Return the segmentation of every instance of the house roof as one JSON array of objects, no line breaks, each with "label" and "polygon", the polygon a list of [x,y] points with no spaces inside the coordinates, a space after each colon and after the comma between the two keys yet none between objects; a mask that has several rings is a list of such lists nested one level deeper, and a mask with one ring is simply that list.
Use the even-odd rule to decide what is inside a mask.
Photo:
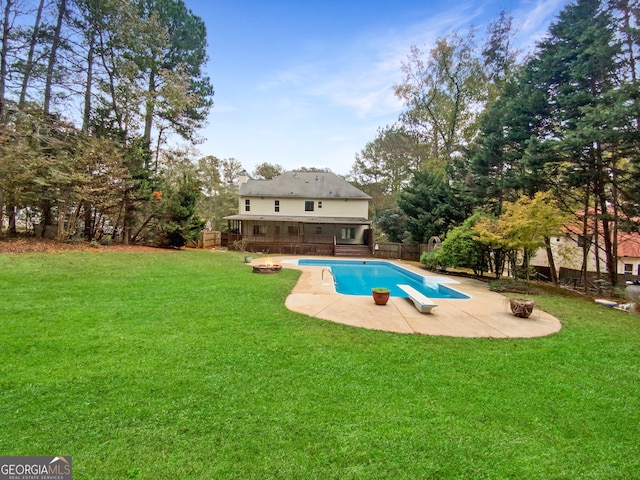
[{"label": "house roof", "polygon": [[279,222],[307,223],[310,224],[349,224],[368,225],[371,223],[368,219],[359,217],[326,217],[304,216],[265,215],[235,214],[237,215],[225,216],[224,220],[258,221]]},{"label": "house roof", "polygon": [[[640,234],[633,232],[624,232],[619,230],[617,233],[617,253],[618,257],[640,258]],[[577,224],[576,225],[564,228],[565,233],[576,235],[582,235],[582,227]],[[590,219],[588,233],[593,236],[594,231],[593,227],[594,223],[593,219]],[[603,245],[604,240],[602,231],[600,229],[599,234],[600,240],[600,245]]]},{"label": "house roof", "polygon": [[329,199],[333,198],[342,199],[371,199],[371,197],[333,173],[329,172],[300,172],[292,171],[286,172],[271,180],[256,180],[250,179],[239,187],[239,196],[312,198]]},{"label": "house roof", "polygon": [[640,235],[636,233],[618,232],[618,257],[631,257],[636,258],[640,257]]}]

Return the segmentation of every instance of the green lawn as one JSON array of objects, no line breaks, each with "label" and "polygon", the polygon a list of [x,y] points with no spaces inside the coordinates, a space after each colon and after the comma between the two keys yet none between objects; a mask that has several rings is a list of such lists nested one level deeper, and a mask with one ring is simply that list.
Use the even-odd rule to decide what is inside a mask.
[{"label": "green lawn", "polygon": [[640,479],[640,318],[577,299],[537,296],[537,303],[563,321],[562,332],[547,338],[520,340],[463,339],[401,335],[356,329],[286,311],[284,300],[299,275],[290,269],[273,276],[253,275],[240,254],[197,251],[140,254],[100,252],[0,255],[0,455],[72,455],[75,479],[357,479],[480,478],[495,479]]}]

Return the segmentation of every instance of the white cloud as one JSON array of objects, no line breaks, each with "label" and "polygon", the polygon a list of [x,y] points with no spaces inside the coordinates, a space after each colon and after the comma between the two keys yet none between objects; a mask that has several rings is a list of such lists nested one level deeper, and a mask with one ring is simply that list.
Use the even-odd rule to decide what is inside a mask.
[{"label": "white cloud", "polygon": [[393,93],[393,86],[402,80],[401,65],[406,58],[412,45],[417,45],[427,50],[442,36],[453,31],[467,29],[470,23],[482,15],[482,7],[469,3],[457,5],[450,10],[415,21],[400,28],[362,32],[352,38],[352,44],[334,46],[335,51],[319,60],[308,58],[301,59],[293,65],[273,73],[260,84],[261,90],[269,90],[273,93],[280,89],[283,95],[323,98],[333,106],[347,109],[359,118],[384,116],[402,111],[402,103]]},{"label": "white cloud", "polygon": [[[545,37],[548,32],[550,24],[555,21],[558,14],[569,2],[569,0],[535,0],[523,2],[521,6],[517,11],[513,13],[518,30],[517,41],[519,48],[526,50],[524,53],[528,53],[533,50],[536,44]],[[519,23],[518,19],[525,19]]]}]

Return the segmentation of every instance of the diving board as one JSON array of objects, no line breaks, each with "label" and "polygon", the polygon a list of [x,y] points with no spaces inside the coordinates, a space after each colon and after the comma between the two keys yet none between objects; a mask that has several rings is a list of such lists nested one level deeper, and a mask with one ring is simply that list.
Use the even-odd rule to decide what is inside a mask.
[{"label": "diving board", "polygon": [[416,309],[422,313],[430,313],[433,308],[437,306],[433,301],[412,287],[408,285],[404,284],[397,284],[397,287],[404,291],[408,295],[410,300],[413,302]]}]

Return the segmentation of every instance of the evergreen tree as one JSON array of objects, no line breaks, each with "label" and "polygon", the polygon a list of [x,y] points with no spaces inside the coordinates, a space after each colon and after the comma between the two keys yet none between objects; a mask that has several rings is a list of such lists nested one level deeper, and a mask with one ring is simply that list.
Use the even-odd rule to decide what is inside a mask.
[{"label": "evergreen tree", "polygon": [[424,170],[415,172],[410,184],[402,192],[398,201],[398,205],[408,218],[407,229],[415,242],[427,243],[431,236],[444,236],[448,229],[461,223],[470,213],[468,206],[460,202],[454,191],[446,180],[440,175]]},{"label": "evergreen tree", "polygon": [[[606,269],[610,283],[615,284],[617,279],[616,244],[615,238],[616,218],[610,216],[608,204],[615,203],[611,193],[618,187],[612,181],[612,173],[617,167],[612,161],[616,156],[617,126],[612,125],[608,119],[617,96],[621,48],[619,40],[616,36],[612,16],[599,0],[580,0],[576,3],[568,5],[559,15],[559,20],[550,27],[550,36],[540,44],[534,81],[544,90],[550,111],[545,137],[539,138],[540,142],[550,139],[556,140],[556,162],[563,162],[560,166],[566,186],[583,192],[584,233],[587,234],[587,217],[590,211],[596,212],[601,224]],[[593,239],[599,244],[598,233]],[[586,262],[583,268],[586,276]]]},{"label": "evergreen tree", "polygon": [[183,0],[136,0],[140,17],[151,22],[158,22],[165,30],[164,41],[155,45],[136,58],[139,70],[144,73],[146,86],[146,101],[144,109],[144,132],[142,136],[146,144],[151,148],[152,132],[156,126],[158,136],[156,146],[162,143],[162,132],[168,128],[186,139],[192,140],[196,129],[201,127],[212,104],[211,99],[213,92],[209,79],[201,70],[207,60],[206,47],[206,28],[203,20],[187,8]]},{"label": "evergreen tree", "polygon": [[533,196],[536,192],[549,189],[548,180],[544,174],[545,162],[552,159],[537,140],[545,135],[545,126],[549,117],[549,107],[544,92],[537,88],[532,78],[532,61],[504,83],[500,95],[483,113],[479,121],[480,133],[475,143],[469,150],[469,168],[473,181],[471,187],[478,205],[499,216],[504,201],[512,201],[523,195]]},{"label": "evergreen tree", "polygon": [[185,173],[178,183],[177,189],[168,191],[168,199],[165,206],[164,215],[161,219],[159,227],[161,231],[162,245],[177,248],[186,245],[188,241],[197,239],[204,227],[205,223],[199,216],[196,211],[198,201],[201,195],[199,182],[192,176]]}]

